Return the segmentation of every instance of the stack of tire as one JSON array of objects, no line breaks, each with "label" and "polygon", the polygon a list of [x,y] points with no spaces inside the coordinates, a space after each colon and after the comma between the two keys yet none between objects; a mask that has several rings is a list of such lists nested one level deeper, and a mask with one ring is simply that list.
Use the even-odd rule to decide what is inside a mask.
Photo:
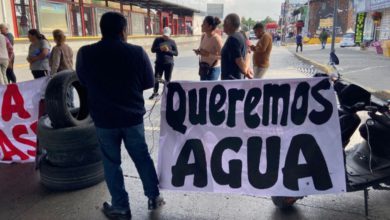
[{"label": "stack of tire", "polygon": [[[49,82],[45,94],[45,109],[47,114],[40,118],[38,124],[38,150],[44,153],[39,165],[40,170],[41,182],[44,186],[52,190],[72,190],[85,188],[96,184],[104,180],[104,174],[100,148],[99,149],[95,128],[88,112],[86,90],[81,85],[75,72],[63,72],[55,75]],[[70,92],[74,92],[69,88],[75,88],[78,94],[80,102],[79,108],[72,108],[72,100],[69,99]]]}]

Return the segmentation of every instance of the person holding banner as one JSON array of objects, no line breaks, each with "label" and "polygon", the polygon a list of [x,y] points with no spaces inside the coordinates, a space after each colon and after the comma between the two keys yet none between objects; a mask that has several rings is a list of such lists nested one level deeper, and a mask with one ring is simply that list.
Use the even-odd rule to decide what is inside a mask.
[{"label": "person holding banner", "polygon": [[252,71],[245,61],[246,54],[247,49],[244,37],[239,31],[240,23],[240,17],[236,14],[233,13],[226,16],[223,26],[225,33],[229,36],[224,45],[222,49],[221,58],[221,65],[222,69],[221,78],[223,80],[228,80],[241,79],[243,75],[249,78],[253,77]]},{"label": "person holding banner", "polygon": [[223,45],[221,36],[215,32],[217,27],[221,22],[218,17],[206,16],[202,24],[202,30],[203,34],[200,45],[198,49],[194,50],[195,54],[200,56],[199,70],[200,80],[218,80],[221,73],[220,61],[221,57],[221,50]]},{"label": "person holding banner", "polygon": [[102,212],[110,219],[131,219],[131,214],[128,194],[125,189],[123,173],[121,167],[121,142],[123,141],[126,149],[135,164],[144,188],[144,193],[148,198],[148,210],[154,210],[164,203],[158,188],[159,183],[153,161],[148,151],[148,147],[145,140],[143,117],[145,113],[143,91],[152,88],[154,84],[153,72],[150,60],[142,47],[127,43],[127,20],[122,14],[115,12],[107,12],[102,17],[100,23],[102,38],[100,42],[82,47],[77,54],[76,69],[80,82],[87,90],[89,107],[92,118],[96,127],[97,137],[102,153],[106,183],[112,198],[110,203],[104,202]]}]

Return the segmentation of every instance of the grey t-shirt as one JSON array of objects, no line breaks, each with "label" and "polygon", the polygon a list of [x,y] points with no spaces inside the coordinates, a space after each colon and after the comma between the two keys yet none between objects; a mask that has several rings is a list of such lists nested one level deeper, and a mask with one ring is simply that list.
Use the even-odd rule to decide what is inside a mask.
[{"label": "grey t-shirt", "polygon": [[[50,52],[50,45],[48,41],[44,39],[42,40],[35,44],[30,44],[29,51],[29,57],[31,57],[38,56],[44,48],[48,49]],[[50,70],[49,60],[48,57],[50,56],[48,56],[43,59],[32,63],[31,64],[30,69],[33,70]]]}]

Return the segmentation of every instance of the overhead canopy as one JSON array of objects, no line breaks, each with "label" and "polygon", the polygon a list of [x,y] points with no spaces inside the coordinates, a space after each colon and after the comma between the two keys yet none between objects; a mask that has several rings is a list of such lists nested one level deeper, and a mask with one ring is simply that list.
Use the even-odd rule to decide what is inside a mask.
[{"label": "overhead canopy", "polygon": [[273,23],[267,23],[266,25],[266,29],[277,29],[279,27],[277,23],[271,22]]},{"label": "overhead canopy", "polygon": [[192,16],[194,12],[195,13],[199,13],[200,11],[199,10],[180,5],[170,2],[168,2],[164,0],[112,0],[110,1],[121,2],[124,4],[129,4],[137,6],[144,8],[147,8],[164,11],[168,11],[166,12],[172,11],[172,13],[180,15],[187,15]]}]

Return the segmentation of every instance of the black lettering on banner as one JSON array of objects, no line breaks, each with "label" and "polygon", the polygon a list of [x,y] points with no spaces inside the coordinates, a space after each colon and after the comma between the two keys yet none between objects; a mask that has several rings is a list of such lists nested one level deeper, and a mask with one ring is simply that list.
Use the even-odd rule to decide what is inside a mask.
[{"label": "black lettering on banner", "polygon": [[228,93],[229,95],[229,101],[227,122],[227,126],[231,127],[235,127],[236,123],[236,104],[238,100],[243,101],[245,96],[245,90],[243,89],[229,89]]},{"label": "black lettering on banner", "polygon": [[[296,89],[293,102],[291,108],[291,118],[292,122],[296,125],[301,125],[304,123],[307,116],[308,111],[308,107],[309,95],[310,85],[306,82],[303,82],[299,83]],[[301,99],[301,104],[300,108],[297,106],[300,99]]]},{"label": "black lettering on banner", "polygon": [[266,156],[267,166],[266,171],[263,175],[259,170],[262,147],[262,141],[261,137],[252,137],[248,139],[248,149],[247,153],[248,161],[248,176],[250,184],[254,187],[258,189],[266,189],[271,187],[277,182],[278,178],[280,156],[281,142],[281,137],[274,136],[267,138],[266,143]]},{"label": "black lettering on banner", "polygon": [[212,175],[214,179],[218,184],[223,185],[228,185],[232,188],[241,188],[241,184],[242,162],[239,160],[229,160],[229,173],[227,173],[223,170],[222,163],[223,154],[225,150],[229,149],[235,152],[239,151],[242,145],[242,140],[238,137],[228,137],[221,140],[215,147],[212,154],[211,159],[211,169]]},{"label": "black lettering on banner", "polygon": [[[283,183],[285,187],[291,190],[295,191],[299,191],[299,187],[298,180],[302,178],[308,177],[312,177],[314,184],[315,190],[327,190],[333,187],[328,168],[324,157],[314,137],[309,134],[303,134],[293,137],[286,158],[285,166],[282,170],[284,177]],[[307,163],[308,164],[299,164],[299,157],[301,151]]]},{"label": "black lettering on banner", "polygon": [[[184,124],[186,113],[186,95],[184,90],[180,84],[178,83],[172,82],[170,83],[169,83],[167,87],[168,89],[166,105],[166,117],[167,123],[171,126],[173,130],[177,131],[183,134],[185,134],[187,128]],[[178,94],[179,100],[179,108],[176,110],[174,110],[174,103],[173,101],[175,93]]]},{"label": "black lettering on banner", "polygon": [[309,115],[309,119],[315,124],[318,125],[325,124],[331,118],[333,111],[333,107],[332,103],[321,95],[319,91],[324,90],[329,90],[331,85],[328,79],[324,79],[312,88],[311,93],[314,99],[320,104],[324,107],[324,111],[320,112],[314,110],[313,109]]},{"label": "black lettering on banner", "polygon": [[[172,185],[176,187],[180,187],[184,186],[186,176],[190,175],[194,175],[194,186],[201,188],[207,186],[207,168],[206,157],[203,146],[201,140],[197,139],[191,139],[187,140],[180,153],[176,163],[172,168]],[[195,159],[193,164],[188,164],[190,157],[192,151]]]},{"label": "black lettering on banner", "polygon": [[290,93],[290,85],[288,84],[279,85],[275,84],[267,84],[265,85],[264,86],[264,92],[263,115],[263,123],[264,127],[269,125],[270,111],[270,107],[271,97],[272,99],[272,123],[275,125],[279,124],[278,123],[278,115],[279,106],[278,108],[279,99],[282,99],[283,103],[283,106],[281,122],[282,127],[287,125],[289,105]]},{"label": "black lettering on banner", "polygon": [[[215,85],[211,91],[209,105],[209,112],[210,122],[215,126],[221,125],[224,122],[226,115],[224,110],[220,111],[221,107],[222,108],[226,101],[227,95],[225,88],[221,85]],[[219,97],[218,103],[217,101],[217,97]]]},{"label": "black lettering on banner", "polygon": [[188,99],[189,107],[189,121],[190,121],[192,125],[198,125],[196,124],[205,125],[207,122],[207,118],[206,120],[207,115],[206,110],[207,92],[207,88],[202,88],[200,89],[199,90],[199,98],[198,100],[197,89],[193,89],[189,91],[189,101]]},{"label": "black lettering on banner", "polygon": [[254,109],[256,108],[260,101],[261,100],[262,92],[260,88],[253,88],[248,91],[247,97],[245,98],[244,109],[244,118],[245,122],[248,127],[253,129],[258,127],[259,126],[261,121],[259,116],[256,112],[253,114],[251,114]]}]

